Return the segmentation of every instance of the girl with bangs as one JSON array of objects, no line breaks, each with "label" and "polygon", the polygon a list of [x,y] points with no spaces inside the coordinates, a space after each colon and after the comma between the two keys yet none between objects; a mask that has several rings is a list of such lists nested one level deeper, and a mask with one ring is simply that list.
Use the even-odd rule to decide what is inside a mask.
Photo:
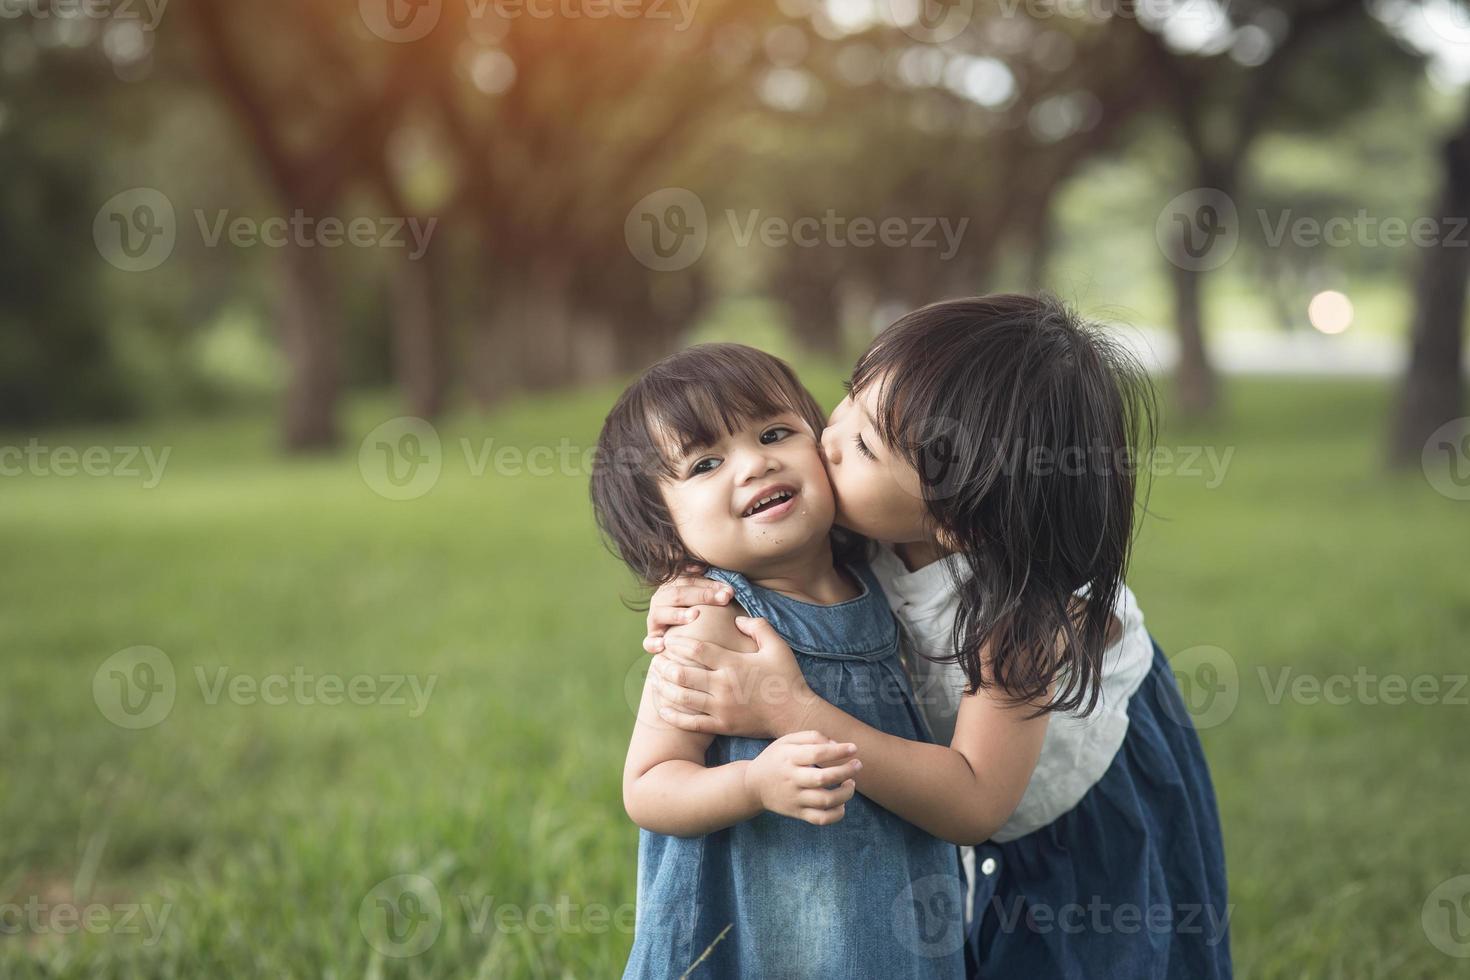
[{"label": "girl with bangs", "polygon": [[[957,849],[854,790],[861,765],[854,748],[813,729],[795,729],[773,738],[694,734],[662,722],[646,685],[624,767],[624,803],[640,831],[635,936],[625,977],[941,980],[963,978],[962,870]],[[691,560],[704,563],[729,602],[674,632],[741,651],[755,647],[735,626],[736,612],[760,617],[781,635],[804,686],[865,725],[900,739],[924,740],[928,733],[899,658],[897,625],[855,535],[832,526],[836,506],[816,441],[824,423],[820,408],[784,363],[751,347],[722,344],[692,347],[657,363],[619,398],[601,432],[591,488],[595,513],[611,547],[646,584],[666,582]]]},{"label": "girl with bangs", "polygon": [[[736,624],[757,645],[754,654],[664,630],[703,617],[723,602],[712,581],[689,575],[672,580],[654,596],[647,640],[658,717],[687,731],[772,737],[809,727],[854,745],[863,763],[856,791],[961,849],[966,873],[967,971],[970,976],[1210,980],[1231,975],[1225,869],[1216,800],[1200,745],[1166,659],[1146,631],[1137,601],[1123,581],[1135,526],[1136,465],[1152,431],[1153,400],[1146,374],[1128,354],[1053,298],[1002,295],[934,304],[907,315],[881,333],[860,360],[820,439],[840,525],[878,543],[871,566],[903,631],[907,664],[936,744],[878,731],[804,686],[781,637],[757,618]],[[785,697],[740,698],[764,685]]]}]

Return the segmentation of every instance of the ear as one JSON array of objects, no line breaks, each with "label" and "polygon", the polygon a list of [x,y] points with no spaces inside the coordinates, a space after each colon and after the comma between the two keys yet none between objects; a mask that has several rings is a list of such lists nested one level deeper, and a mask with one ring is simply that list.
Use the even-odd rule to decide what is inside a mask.
[{"label": "ear", "polygon": [[948,529],[940,528],[935,533],[935,537],[938,544],[946,551],[952,553],[957,553],[963,550],[963,544]]}]

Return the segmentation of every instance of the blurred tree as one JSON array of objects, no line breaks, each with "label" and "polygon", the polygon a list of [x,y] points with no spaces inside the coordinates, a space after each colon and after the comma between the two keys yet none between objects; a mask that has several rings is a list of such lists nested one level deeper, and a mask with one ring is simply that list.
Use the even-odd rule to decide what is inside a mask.
[{"label": "blurred tree", "polygon": [[[1115,22],[1146,40],[1143,66],[1165,95],[1167,112],[1187,152],[1191,170],[1186,179],[1196,187],[1218,190],[1233,200],[1241,193],[1244,170],[1254,142],[1268,127],[1294,117],[1296,123],[1319,127],[1357,108],[1357,101],[1332,92],[1357,94],[1368,75],[1362,62],[1336,57],[1327,40],[1344,38],[1343,25],[1381,37],[1381,27],[1366,18],[1362,0],[1301,0],[1297,2],[1236,2],[1219,8],[1220,22],[1203,42],[1196,35],[1183,42],[1170,32],[1187,16],[1177,5],[1163,20],[1150,17],[1141,5],[1128,0],[1130,14]],[[1179,261],[1168,265],[1180,349],[1175,375],[1177,406],[1188,416],[1210,415],[1219,405],[1218,382],[1207,353],[1201,294],[1204,272]],[[1312,73],[1292,73],[1300,60],[1313,53],[1326,55],[1314,60]]]},{"label": "blurred tree", "polygon": [[[236,116],[270,183],[290,216],[314,224],[338,212],[347,183],[377,166],[397,111],[414,89],[416,63],[410,48],[358,43],[342,44],[345,19],[341,5],[322,6],[323,0],[271,0],[240,8],[221,0],[190,0],[189,8],[205,67]],[[307,450],[333,446],[337,440],[336,406],[340,392],[341,313],[329,259],[324,250],[292,233],[281,251],[278,288],[278,324],[289,368],[282,436],[288,450]],[[276,39],[270,46],[258,43],[266,34]]]},{"label": "blurred tree", "polygon": [[1056,192],[1084,161],[1118,147],[1127,125],[1156,96],[1150,81],[1133,70],[1140,55],[1138,39],[1076,17],[1038,18],[1004,6],[976,12],[966,31],[942,44],[919,44],[896,27],[875,24],[858,33],[828,41],[820,10],[812,17],[802,59],[787,58],[779,68],[781,82],[796,93],[744,147],[731,146],[751,176],[737,183],[736,196],[765,205],[764,212],[789,218],[835,216],[903,229],[897,240],[855,244],[853,233],[812,247],[788,247],[766,261],[766,288],[785,303],[798,336],[813,350],[832,354],[842,345],[842,314],[864,316],[879,308],[905,308],[996,287],[1035,288],[1045,285],[1050,206]]},{"label": "blurred tree", "polygon": [[1464,413],[1464,327],[1467,285],[1470,281],[1470,250],[1466,239],[1470,217],[1470,110],[1459,128],[1443,142],[1440,159],[1441,185],[1431,214],[1441,235],[1421,249],[1407,367],[1401,385],[1390,433],[1388,460],[1395,466],[1418,465],[1425,442],[1436,428]]},{"label": "blurred tree", "polygon": [[703,267],[658,272],[639,263],[624,237],[629,211],[644,196],[693,173],[685,163],[722,119],[749,99],[750,56],[738,40],[775,14],[765,4],[706,2],[681,30],[670,22],[585,16],[578,4],[564,9],[561,18],[476,16],[466,7],[463,21],[440,25],[463,39],[440,65],[432,90],[443,142],[453,160],[458,187],[447,207],[472,224],[478,235],[477,281],[482,290],[468,365],[477,396],[486,401],[518,388],[536,389],[595,378],[639,365],[668,348],[679,328],[688,326],[709,295]]},{"label": "blurred tree", "polygon": [[95,146],[99,131],[88,110],[100,100],[97,92],[115,80],[93,44],[95,27],[76,35],[64,24],[38,29],[28,19],[0,18],[0,72],[5,80],[0,95],[0,315],[0,424],[17,428],[129,415],[137,408],[107,332],[102,283],[107,268],[93,243],[93,224],[97,206]]}]

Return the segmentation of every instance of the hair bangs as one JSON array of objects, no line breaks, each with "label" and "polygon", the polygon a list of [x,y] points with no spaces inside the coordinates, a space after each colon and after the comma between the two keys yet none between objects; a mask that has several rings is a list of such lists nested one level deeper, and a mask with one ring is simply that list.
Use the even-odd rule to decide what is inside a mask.
[{"label": "hair bangs", "polygon": [[797,415],[818,435],[825,421],[816,403],[779,361],[753,349],[733,344],[711,344],[689,349],[699,353],[699,358],[672,358],[646,377],[640,393],[640,411],[652,446],[658,453],[666,476],[672,476],[677,460],[716,443],[755,422],[785,413]]}]

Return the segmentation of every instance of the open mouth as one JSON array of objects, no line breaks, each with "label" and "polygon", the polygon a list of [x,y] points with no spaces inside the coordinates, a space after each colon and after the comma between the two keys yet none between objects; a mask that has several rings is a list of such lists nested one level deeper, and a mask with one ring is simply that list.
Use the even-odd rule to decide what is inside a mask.
[{"label": "open mouth", "polygon": [[764,495],[756,501],[742,514],[742,518],[748,518],[777,511],[789,503],[796,495],[796,491],[786,488],[779,488]]}]

